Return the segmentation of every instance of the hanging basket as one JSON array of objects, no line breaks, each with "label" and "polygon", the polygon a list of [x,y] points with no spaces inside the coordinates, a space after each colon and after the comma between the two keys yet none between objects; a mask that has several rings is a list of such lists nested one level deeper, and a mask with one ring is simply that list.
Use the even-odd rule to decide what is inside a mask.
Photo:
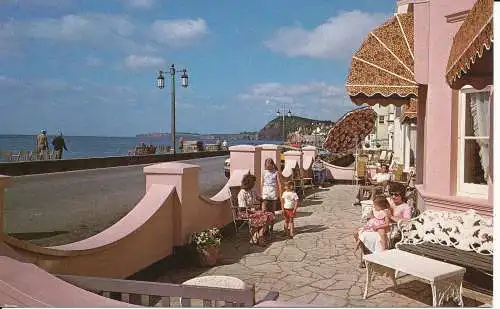
[{"label": "hanging basket", "polygon": [[219,257],[220,253],[220,247],[217,245],[211,245],[200,248],[198,248],[199,255],[199,259],[201,266],[205,267],[210,266],[215,266]]}]

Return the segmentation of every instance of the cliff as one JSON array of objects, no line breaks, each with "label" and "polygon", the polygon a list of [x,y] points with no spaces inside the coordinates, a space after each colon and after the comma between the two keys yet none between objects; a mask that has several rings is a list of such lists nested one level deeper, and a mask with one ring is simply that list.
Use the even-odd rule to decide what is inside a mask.
[{"label": "cliff", "polygon": [[[287,137],[289,133],[297,131],[302,126],[302,132],[306,134],[310,134],[317,126],[322,124],[330,126],[334,124],[332,121],[324,120],[318,120],[294,116],[289,117],[285,115],[285,133]],[[283,121],[282,117],[277,117],[270,121],[264,128],[259,131],[258,135],[258,139],[263,140],[282,140],[283,136],[282,134],[283,128]]]}]

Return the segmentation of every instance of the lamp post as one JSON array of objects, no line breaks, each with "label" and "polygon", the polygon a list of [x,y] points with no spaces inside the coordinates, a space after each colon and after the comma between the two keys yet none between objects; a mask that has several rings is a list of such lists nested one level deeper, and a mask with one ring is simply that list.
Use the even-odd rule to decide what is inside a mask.
[{"label": "lamp post", "polygon": [[173,154],[176,155],[176,136],[175,107],[175,76],[177,72],[182,73],[181,78],[181,86],[187,89],[188,85],[188,77],[186,69],[176,70],[174,64],[172,64],[167,72],[162,71],[160,69],[156,80],[157,82],[157,87],[162,90],[165,86],[165,80],[164,73],[167,73],[171,76],[171,136],[171,141],[173,149]]},{"label": "lamp post", "polygon": [[317,147],[319,146],[317,145],[318,143],[317,137],[320,133],[321,130],[320,127],[317,127],[316,130],[313,131],[314,137],[314,146]]},{"label": "lamp post", "polygon": [[[282,131],[283,139],[283,143],[284,145],[286,141],[285,130],[285,113],[286,109],[285,107],[285,103],[283,103],[283,111],[281,114],[279,108],[277,108],[276,116],[278,117],[282,116]],[[289,108],[287,115],[289,117],[293,116],[292,115],[291,111]]]}]

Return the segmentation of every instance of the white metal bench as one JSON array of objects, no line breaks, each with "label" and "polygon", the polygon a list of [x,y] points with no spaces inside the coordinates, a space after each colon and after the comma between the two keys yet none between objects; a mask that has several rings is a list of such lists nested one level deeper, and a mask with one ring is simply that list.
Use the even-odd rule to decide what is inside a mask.
[{"label": "white metal bench", "polygon": [[459,304],[463,305],[461,297],[463,277],[467,266],[476,269],[488,274],[492,273],[493,237],[493,231],[492,220],[483,218],[471,210],[464,212],[451,212],[432,210],[428,210],[413,219],[399,222],[398,225],[401,232],[401,241],[396,244],[396,249],[364,256],[367,266],[367,283],[365,287],[365,298],[370,281],[374,273],[389,275],[395,282],[398,271],[419,277],[430,282],[433,289],[433,306],[441,305],[443,301],[452,298]]}]

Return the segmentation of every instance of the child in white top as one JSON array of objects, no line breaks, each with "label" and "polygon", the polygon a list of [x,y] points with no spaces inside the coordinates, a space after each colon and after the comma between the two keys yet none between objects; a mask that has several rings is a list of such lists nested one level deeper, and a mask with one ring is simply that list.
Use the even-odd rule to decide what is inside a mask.
[{"label": "child in white top", "polygon": [[287,235],[292,239],[294,235],[294,223],[293,219],[295,216],[297,209],[299,205],[299,198],[297,194],[293,190],[293,182],[290,181],[285,184],[285,190],[281,197],[281,205],[285,221],[284,230]]}]

